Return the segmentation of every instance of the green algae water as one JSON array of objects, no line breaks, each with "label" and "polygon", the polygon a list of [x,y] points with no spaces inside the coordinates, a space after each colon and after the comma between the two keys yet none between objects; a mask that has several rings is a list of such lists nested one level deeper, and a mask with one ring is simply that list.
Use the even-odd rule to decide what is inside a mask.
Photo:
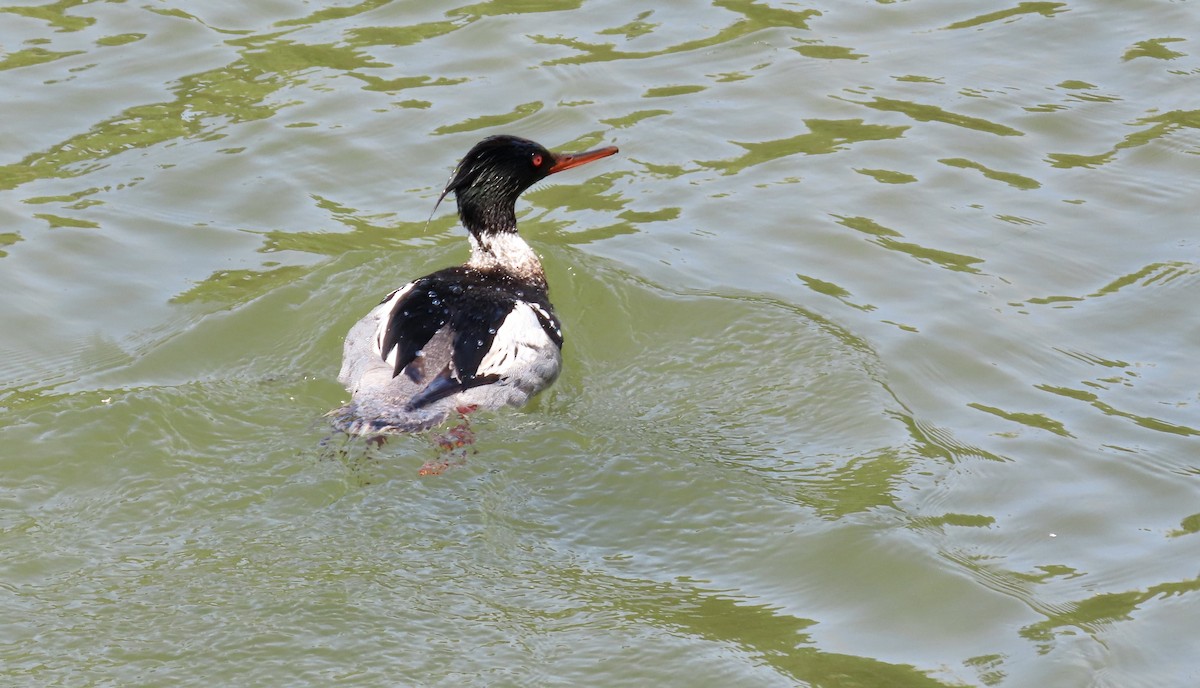
[{"label": "green algae water", "polygon": [[[7,686],[1054,686],[1185,687],[1200,681],[1194,643],[1200,584],[1200,377],[1196,304],[1200,298],[1200,19],[1189,2],[852,3],[718,2],[643,3],[417,2],[132,3],[28,0],[0,11],[0,545],[0,682]],[[429,434],[370,445],[331,435],[324,414],[348,398],[335,380],[346,330],[395,286],[466,257],[467,241],[449,205],[425,222],[455,162],[475,141],[512,132],[564,151],[617,144],[620,155],[534,187],[517,206],[523,234],[542,256],[566,339],[563,377],[526,409],[472,418],[473,444],[447,452]],[[442,475],[419,475],[423,463],[451,458]]]}]

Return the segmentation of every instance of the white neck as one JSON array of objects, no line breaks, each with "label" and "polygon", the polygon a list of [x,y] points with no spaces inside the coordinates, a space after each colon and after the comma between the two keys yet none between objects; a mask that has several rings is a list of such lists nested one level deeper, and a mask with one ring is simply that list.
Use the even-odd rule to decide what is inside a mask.
[{"label": "white neck", "polygon": [[528,244],[515,232],[501,232],[482,235],[482,239],[470,233],[471,256],[466,266],[478,269],[491,269],[500,268],[520,277],[544,279],[544,273],[538,256]]}]

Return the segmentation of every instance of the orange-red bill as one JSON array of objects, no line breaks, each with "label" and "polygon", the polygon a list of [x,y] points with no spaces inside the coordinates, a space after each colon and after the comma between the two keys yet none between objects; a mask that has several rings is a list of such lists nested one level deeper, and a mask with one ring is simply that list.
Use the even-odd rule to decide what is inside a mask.
[{"label": "orange-red bill", "polygon": [[571,153],[555,154],[554,163],[546,174],[551,174],[575,167],[606,157],[610,156],[618,152],[618,148],[614,146],[610,146],[579,153]]}]

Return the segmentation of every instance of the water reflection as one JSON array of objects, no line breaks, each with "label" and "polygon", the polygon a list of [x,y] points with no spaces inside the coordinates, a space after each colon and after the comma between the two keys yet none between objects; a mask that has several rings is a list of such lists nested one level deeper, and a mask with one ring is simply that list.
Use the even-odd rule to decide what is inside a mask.
[{"label": "water reflection", "polygon": [[939,122],[977,131],[1003,136],[1023,136],[1022,132],[1010,126],[976,117],[955,113],[933,104],[912,102],[877,96],[869,101],[861,101],[842,96],[835,96],[841,99],[879,111],[901,113],[918,122]]},{"label": "water reflection", "polygon": [[[748,0],[714,0],[713,6],[741,14],[742,18],[712,35],[688,40],[656,50],[640,51],[619,51],[613,43],[597,44],[573,38],[538,35],[531,37],[538,42],[549,45],[561,45],[575,49],[582,54],[542,62],[543,66],[547,66],[621,60],[637,60],[704,49],[730,42],[763,30],[776,27],[805,30],[809,20],[821,14],[816,10],[797,11],[773,7]],[[632,43],[651,31],[626,32],[624,28],[631,25],[627,24],[601,33],[626,36]],[[650,15],[644,13],[634,22],[639,22]],[[638,24],[639,29],[647,28],[649,24]]]},{"label": "water reflection", "polygon": [[1191,436],[1200,435],[1200,430],[1184,425],[1172,423],[1156,418],[1120,410],[1100,400],[1099,395],[1090,391],[1061,386],[1041,384],[1035,385],[1037,389],[1067,398],[1073,399],[1089,404],[1107,416],[1124,418],[1132,421],[1138,426],[1152,430],[1182,436]]},{"label": "water reflection", "polygon": [[619,578],[592,571],[577,571],[577,575],[593,593],[592,603],[597,611],[613,611],[636,623],[647,624],[709,641],[747,653],[789,680],[815,685],[833,682],[850,685],[883,685],[901,688],[936,688],[948,685],[910,666],[890,663],[852,655],[827,652],[814,647],[803,647],[813,643],[804,631],[818,622],[788,615],[768,605],[741,599],[729,591],[709,590],[686,581],[666,583]]},{"label": "water reflection", "polygon": [[1125,136],[1107,152],[1090,155],[1059,153],[1051,153],[1046,157],[1053,167],[1066,169],[1075,168],[1094,168],[1113,162],[1120,151],[1146,145],[1184,128],[1200,129],[1200,110],[1175,110],[1167,113],[1140,118],[1133,124],[1138,125],[1153,124],[1151,126]]},{"label": "water reflection", "polygon": [[1016,173],[993,170],[977,162],[961,158],[945,158],[937,161],[948,166],[964,169],[975,169],[979,171],[987,178],[1002,182],[1018,189],[1026,190],[1040,188],[1041,184],[1035,180]]},{"label": "water reflection", "polygon": [[873,237],[872,242],[884,248],[906,254],[923,261],[928,261],[950,270],[977,274],[981,272],[975,265],[983,262],[982,259],[927,247],[911,242],[899,241],[903,236],[899,231],[883,226],[870,218],[835,216],[839,224]]},{"label": "water reflection", "polygon": [[[901,685],[1067,685],[1095,677],[1079,668],[1099,665],[1121,685],[1152,685],[1140,665],[1190,669],[1190,654],[1149,651],[1191,627],[1165,615],[1194,594],[1196,400],[1187,305],[1196,302],[1190,197],[1200,116],[1178,85],[1198,71],[1184,40],[1192,15],[1169,2],[1128,11],[1029,1],[996,9],[880,2],[843,9],[734,0],[666,6],[508,0],[442,7],[364,0],[341,6],[174,7],[60,0],[0,10],[9,107],[33,114],[7,131],[0,177],[6,328],[3,337],[3,544],[14,564],[7,598],[20,613],[3,658],[32,683],[144,681],[157,671],[276,685],[346,671],[345,656],[362,657],[361,685],[430,673],[448,681],[595,678],[594,657],[632,684],[694,664],[781,683]],[[407,273],[466,251],[452,210],[423,221],[461,143],[504,128],[568,149],[617,140],[624,153],[614,170],[536,189],[520,205],[522,225],[545,260],[568,331],[568,365],[560,384],[528,411],[483,421],[481,454],[438,481],[414,481],[421,443],[396,443],[354,469],[313,457],[323,434],[311,425],[344,394],[332,379],[345,322]],[[910,606],[900,635],[885,623],[927,580],[961,582],[958,597],[941,589]],[[1002,613],[945,631],[998,596]],[[93,642],[116,627],[124,645],[110,652]],[[1047,545],[1048,523],[1079,531]],[[857,571],[880,572],[870,583],[838,584]],[[147,634],[164,612],[179,623]],[[195,653],[171,655],[183,636]]]},{"label": "water reflection", "polygon": [[54,61],[76,55],[83,54],[83,51],[69,51],[61,52],[51,51],[40,48],[30,48],[8,53],[0,60],[0,71],[21,68]]},{"label": "water reflection", "polygon": [[5,7],[0,7],[0,13],[7,13],[46,21],[51,26],[60,31],[68,32],[79,31],[93,25],[97,21],[91,17],[68,14],[68,11],[88,2],[88,0],[57,0],[56,2],[30,7],[15,6]]},{"label": "water reflection", "polygon": [[1107,627],[1132,620],[1140,609],[1155,601],[1200,592],[1200,577],[1176,582],[1167,582],[1132,591],[1098,594],[1072,602],[1061,603],[1054,608],[1044,610],[1048,617],[1044,621],[1024,627],[1020,631],[1021,636],[1038,643],[1044,653],[1052,649],[1051,641],[1055,638],[1073,635],[1078,630],[1096,638],[1108,631]]},{"label": "water reflection", "polygon": [[833,121],[809,119],[803,122],[811,131],[791,138],[753,143],[731,142],[747,151],[744,155],[728,161],[703,161],[699,164],[718,170],[727,175],[736,174],[748,168],[781,158],[797,154],[814,155],[833,153],[844,149],[848,144],[901,138],[908,127],[866,124],[862,119]]},{"label": "water reflection", "polygon": [[1057,2],[1024,1],[1012,8],[991,12],[956,22],[943,27],[947,30],[954,30],[978,27],[989,23],[1008,20],[1028,14],[1036,14],[1049,18],[1068,10],[1067,3]]}]

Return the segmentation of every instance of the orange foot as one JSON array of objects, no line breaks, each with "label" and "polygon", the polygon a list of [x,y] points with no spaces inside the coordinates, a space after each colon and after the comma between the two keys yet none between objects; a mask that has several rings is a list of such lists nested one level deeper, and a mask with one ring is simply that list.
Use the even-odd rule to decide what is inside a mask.
[{"label": "orange foot", "polygon": [[461,407],[457,410],[461,415],[461,422],[443,433],[433,435],[431,439],[438,450],[442,452],[448,452],[474,444],[475,434],[471,428],[466,414],[477,407],[470,407]]},{"label": "orange foot", "polygon": [[462,466],[466,463],[465,455],[456,460],[452,459],[445,459],[425,462],[418,472],[418,476],[436,476],[441,475],[451,468]]},{"label": "orange foot", "polygon": [[440,475],[450,468],[450,462],[444,461],[433,461],[424,463],[418,472],[418,476],[433,476]]},{"label": "orange foot", "polygon": [[[420,476],[440,475],[450,468],[465,465],[467,453],[466,447],[475,443],[475,434],[471,428],[466,414],[477,407],[461,407],[457,410],[461,415],[461,422],[443,433],[430,435],[430,438],[437,452],[445,457],[426,462],[418,472]],[[452,458],[454,452],[458,454],[457,458]]]},{"label": "orange foot", "polygon": [[438,435],[433,438],[436,447],[441,451],[448,452],[473,444],[475,440],[475,434],[466,423],[450,428],[446,433]]}]

